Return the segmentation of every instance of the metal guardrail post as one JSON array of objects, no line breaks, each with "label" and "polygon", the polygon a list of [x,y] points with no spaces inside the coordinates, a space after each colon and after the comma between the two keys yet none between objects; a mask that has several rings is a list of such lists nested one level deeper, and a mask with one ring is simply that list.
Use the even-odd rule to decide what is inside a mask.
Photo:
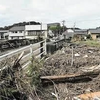
[{"label": "metal guardrail post", "polygon": [[32,48],[32,44],[30,44],[30,58],[32,58],[33,51]]},{"label": "metal guardrail post", "polygon": [[44,40],[45,42],[44,46],[45,44],[45,56],[47,54],[47,50],[46,43],[46,39]]}]

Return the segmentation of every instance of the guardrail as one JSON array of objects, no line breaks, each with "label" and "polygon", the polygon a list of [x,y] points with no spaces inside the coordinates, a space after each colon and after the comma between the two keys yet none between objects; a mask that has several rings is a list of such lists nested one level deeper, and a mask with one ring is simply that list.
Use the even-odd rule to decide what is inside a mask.
[{"label": "guardrail", "polygon": [[22,66],[22,68],[25,68],[29,63],[30,65],[30,59],[33,55],[35,58],[40,58],[40,60],[43,56],[44,55],[46,54],[46,40],[44,40],[42,41],[34,44],[30,44],[30,45],[16,50],[12,51],[11,52],[4,55],[0,56],[0,63],[1,67],[0,65],[0,70],[4,69],[7,65],[7,64],[11,64],[13,60],[14,61],[17,57],[18,58],[19,55],[23,52],[24,52],[24,56],[22,58],[20,62]]}]

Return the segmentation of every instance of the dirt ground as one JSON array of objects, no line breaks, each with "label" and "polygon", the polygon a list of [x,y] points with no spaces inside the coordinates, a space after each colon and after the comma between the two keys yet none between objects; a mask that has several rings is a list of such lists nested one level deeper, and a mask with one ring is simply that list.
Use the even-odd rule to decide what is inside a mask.
[{"label": "dirt ground", "polygon": [[[41,76],[59,75],[72,74],[77,73],[81,73],[84,68],[86,68],[99,65],[100,63],[100,48],[92,47],[90,47],[86,45],[74,45],[73,50],[73,66],[71,66],[72,58],[72,47],[71,47],[67,45],[60,50],[59,50],[54,54],[49,57],[45,62],[44,67],[45,68],[41,69]],[[41,94],[41,100],[57,100],[54,95],[57,94],[58,94],[59,100],[72,100],[73,97],[78,95],[81,94],[85,93],[92,92],[100,91],[100,75],[98,75],[98,76],[94,78],[90,81],[88,80],[84,82],[80,82],[68,83],[68,82],[56,84],[54,82],[53,85],[48,85],[43,87]]]}]

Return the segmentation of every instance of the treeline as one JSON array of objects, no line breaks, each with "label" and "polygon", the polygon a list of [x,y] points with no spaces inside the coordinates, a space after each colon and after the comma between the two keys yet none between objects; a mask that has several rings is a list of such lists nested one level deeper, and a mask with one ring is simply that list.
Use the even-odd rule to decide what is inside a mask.
[{"label": "treeline", "polygon": [[3,27],[0,27],[0,30],[8,30],[14,26],[19,26],[32,25],[39,25],[41,23],[33,21],[28,21],[30,22],[23,22],[15,23],[12,25],[7,26]]}]

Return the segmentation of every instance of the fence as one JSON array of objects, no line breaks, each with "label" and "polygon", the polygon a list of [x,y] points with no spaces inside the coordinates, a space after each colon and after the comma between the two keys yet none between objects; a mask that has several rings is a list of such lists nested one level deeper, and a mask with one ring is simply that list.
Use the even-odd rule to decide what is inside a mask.
[{"label": "fence", "polygon": [[0,70],[4,69],[7,65],[11,65],[12,62],[17,58],[18,58],[19,55],[23,52],[24,52],[24,56],[22,58],[20,62],[23,68],[27,66],[29,63],[30,65],[30,59],[33,55],[35,58],[42,58],[44,54],[45,56],[46,52],[46,40],[44,40],[42,41],[34,44],[30,44],[30,45],[16,50],[4,55],[0,56],[0,63],[1,67],[0,65]]}]

